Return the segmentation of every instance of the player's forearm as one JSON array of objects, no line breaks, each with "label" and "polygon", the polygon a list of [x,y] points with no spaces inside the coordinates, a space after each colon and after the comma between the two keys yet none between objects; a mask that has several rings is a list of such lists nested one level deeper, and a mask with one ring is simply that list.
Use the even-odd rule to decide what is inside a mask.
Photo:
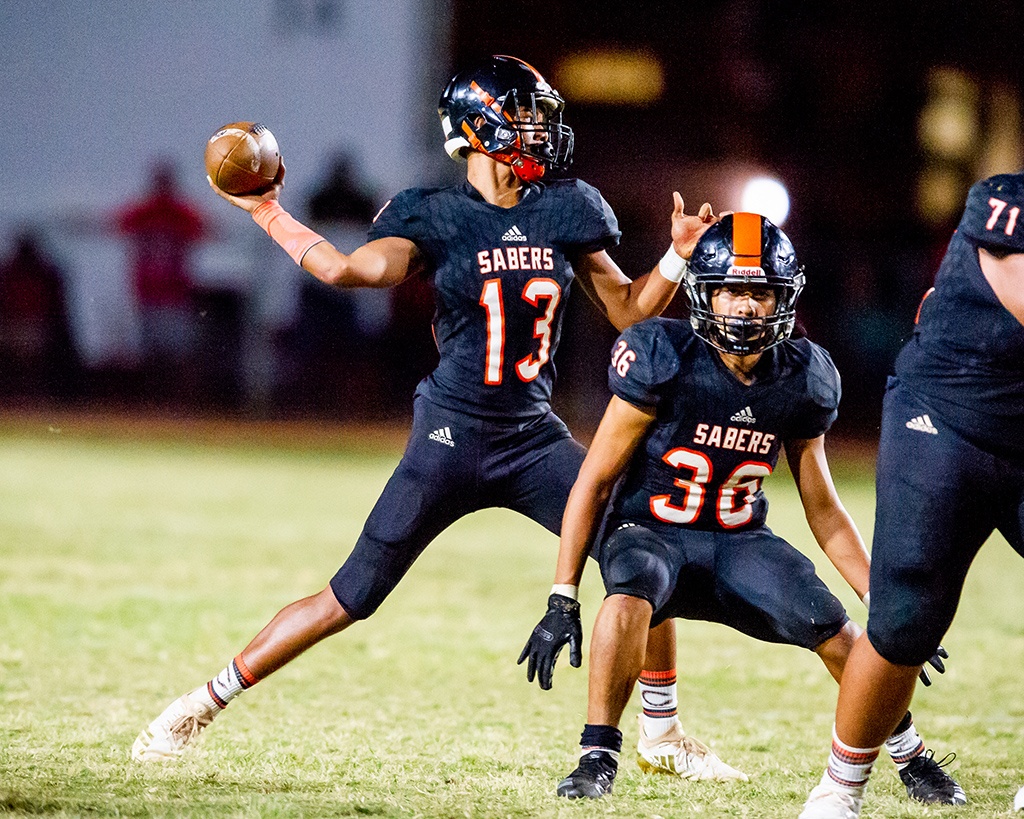
[{"label": "player's forearm", "polygon": [[846,512],[843,510],[835,513],[831,521],[827,522],[809,520],[812,532],[823,551],[840,574],[862,600],[869,590],[870,559],[866,548],[856,528]]},{"label": "player's forearm", "polygon": [[555,584],[569,584],[578,586],[582,577],[593,536],[610,496],[610,488],[604,491],[596,484],[583,484],[578,480],[570,494],[563,518],[559,552],[555,578]]},{"label": "player's forearm", "polygon": [[414,256],[415,244],[402,240],[379,240],[365,245],[348,255],[342,252],[321,236],[286,212],[277,200],[267,200],[251,211],[253,220],[301,267],[319,280],[336,287],[386,287],[400,282],[407,275]]},{"label": "player's forearm", "polygon": [[649,318],[661,315],[674,297],[678,284],[667,280],[661,276],[656,269],[621,287],[621,297],[617,302],[608,306],[608,316],[613,325],[620,331],[632,325]]},{"label": "player's forearm", "polygon": [[661,315],[673,299],[679,287],[679,283],[668,279],[659,271],[659,267],[655,267],[652,271],[641,277],[633,283],[634,290],[638,289],[636,300],[636,308],[643,318],[648,318]]}]

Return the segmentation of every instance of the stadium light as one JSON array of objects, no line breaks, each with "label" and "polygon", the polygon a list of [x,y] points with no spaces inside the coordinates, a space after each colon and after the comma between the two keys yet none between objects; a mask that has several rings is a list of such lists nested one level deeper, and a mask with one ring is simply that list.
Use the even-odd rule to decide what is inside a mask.
[{"label": "stadium light", "polygon": [[776,225],[781,227],[787,218],[790,208],[790,199],[787,189],[779,180],[768,177],[755,177],[746,181],[742,188],[741,199],[741,207],[743,211],[758,213],[766,217]]}]

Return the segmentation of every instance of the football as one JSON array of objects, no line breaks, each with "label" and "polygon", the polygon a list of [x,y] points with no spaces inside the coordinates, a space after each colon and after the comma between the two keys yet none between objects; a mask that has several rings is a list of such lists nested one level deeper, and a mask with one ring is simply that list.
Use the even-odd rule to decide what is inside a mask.
[{"label": "football", "polygon": [[221,127],[207,140],[204,157],[206,172],[215,185],[229,194],[240,195],[256,193],[268,187],[277,175],[280,165],[280,155],[278,143],[272,132],[263,124],[251,122],[234,122]]}]

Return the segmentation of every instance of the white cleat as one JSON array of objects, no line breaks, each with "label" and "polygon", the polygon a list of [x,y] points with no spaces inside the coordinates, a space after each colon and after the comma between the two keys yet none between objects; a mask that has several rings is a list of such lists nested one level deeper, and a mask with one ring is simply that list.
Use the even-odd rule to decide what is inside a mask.
[{"label": "white cleat", "polygon": [[131,751],[132,760],[143,762],[164,762],[176,760],[186,747],[204,728],[210,724],[220,709],[213,709],[199,698],[205,691],[205,686],[182,696],[170,704],[134,741]]},{"label": "white cleat", "polygon": [[863,799],[845,791],[838,790],[826,784],[819,784],[811,792],[798,819],[858,819]]},{"label": "white cleat", "polygon": [[641,718],[637,754],[638,765],[643,772],[673,775],[690,780],[709,780],[720,781],[737,780],[748,781],[747,775],[725,763],[705,745],[692,737],[686,735],[678,719],[669,731],[653,740],[647,738]]},{"label": "white cleat", "polygon": [[1021,787],[1018,791],[1015,797],[1014,802],[1014,811],[1024,811],[1024,787]]}]

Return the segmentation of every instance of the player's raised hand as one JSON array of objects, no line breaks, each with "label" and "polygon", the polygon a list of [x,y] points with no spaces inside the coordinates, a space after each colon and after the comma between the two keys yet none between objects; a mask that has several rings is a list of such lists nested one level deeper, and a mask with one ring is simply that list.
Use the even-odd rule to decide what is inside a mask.
[{"label": "player's raised hand", "polygon": [[263,203],[270,200],[277,200],[284,185],[285,166],[282,158],[277,174],[269,187],[257,193],[241,195],[232,195],[217,187],[211,177],[206,176],[210,186],[216,194],[230,203],[250,213]]},{"label": "player's raised hand", "polygon": [[[938,673],[945,673],[945,666],[943,660],[949,658],[948,652],[940,645],[935,654],[928,660],[928,664],[932,666]],[[931,678],[929,673],[925,667],[922,667],[919,676],[922,683],[926,686],[931,686]]]},{"label": "player's raised hand", "polygon": [[570,664],[577,669],[581,664],[582,631],[579,602],[559,594],[550,594],[548,601],[548,610],[540,622],[534,629],[517,662],[521,664],[528,659],[527,680],[532,683],[536,674],[540,688],[548,691],[552,686],[552,677],[555,664],[562,648],[568,643],[570,650]]},{"label": "player's raised hand", "polygon": [[713,224],[718,221],[710,204],[705,202],[700,208],[696,215],[687,215],[684,210],[684,200],[679,192],[673,192],[674,205],[671,220],[671,232],[674,249],[679,256],[685,259],[689,259],[697,242],[703,233]]}]

